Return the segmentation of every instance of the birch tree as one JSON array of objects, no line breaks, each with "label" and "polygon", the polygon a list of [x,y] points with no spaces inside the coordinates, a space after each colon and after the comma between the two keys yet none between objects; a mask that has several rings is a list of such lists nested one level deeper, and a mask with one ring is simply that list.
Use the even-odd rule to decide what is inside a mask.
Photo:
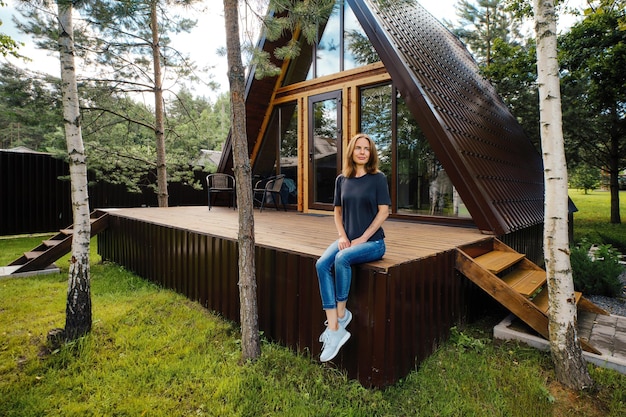
[{"label": "birch tree", "polygon": [[81,118],[79,106],[74,54],[75,56],[72,14],[74,1],[70,0],[57,0],[59,31],[59,44],[63,105],[63,116],[69,161],[73,218],[73,231],[72,250],[69,269],[69,278],[66,311],[66,320],[64,334],[65,340],[73,340],[86,334],[91,330],[92,322],[92,311],[90,287],[90,264],[89,260],[91,227],[90,220],[86,159],[81,130]]},{"label": "birch tree", "polygon": [[549,333],[551,352],[555,367],[557,380],[569,388],[580,390],[590,387],[593,383],[586,366],[577,332],[577,314],[572,273],[569,254],[568,217],[568,182],[564,146],[558,60],[557,55],[557,36],[556,13],[554,0],[533,0],[535,30],[537,42],[537,60],[541,140],[544,165],[545,199],[544,251],[549,299]]}]

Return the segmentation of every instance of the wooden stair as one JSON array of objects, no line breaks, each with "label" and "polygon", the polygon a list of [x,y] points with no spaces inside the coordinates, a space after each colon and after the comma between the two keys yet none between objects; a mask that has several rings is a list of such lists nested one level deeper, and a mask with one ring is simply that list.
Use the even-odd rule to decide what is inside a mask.
[{"label": "wooden stair", "polygon": [[[47,268],[57,260],[71,251],[73,232],[72,225],[68,228],[64,229],[49,239],[42,241],[42,243],[30,251],[24,253],[21,257],[9,264],[9,266],[18,266],[18,268],[13,270],[10,274],[18,274],[28,272],[43,270]],[[95,210],[90,214],[91,232],[92,237],[108,227],[108,213],[99,210]]]},{"label": "wooden stair", "polygon": [[[456,256],[456,269],[486,292],[544,338],[549,340],[548,325],[548,289],[546,283],[546,272],[541,268],[513,249],[497,239],[492,240],[476,245],[458,248]],[[607,312],[584,298],[580,292],[575,292],[576,308],[608,316]],[[601,354],[585,340],[581,339],[581,348],[589,352]]]}]

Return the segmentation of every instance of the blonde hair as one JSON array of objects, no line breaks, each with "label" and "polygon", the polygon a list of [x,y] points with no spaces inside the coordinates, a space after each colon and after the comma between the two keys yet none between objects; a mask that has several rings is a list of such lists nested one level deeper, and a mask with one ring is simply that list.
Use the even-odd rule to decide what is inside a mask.
[{"label": "blonde hair", "polygon": [[358,139],[364,138],[369,141],[370,152],[370,156],[368,161],[365,166],[365,169],[368,174],[373,174],[379,172],[379,160],[376,146],[373,140],[369,135],[362,133],[356,133],[350,140],[344,155],[344,161],[342,173],[346,178],[353,178],[356,174],[356,164],[353,158],[354,150]]}]

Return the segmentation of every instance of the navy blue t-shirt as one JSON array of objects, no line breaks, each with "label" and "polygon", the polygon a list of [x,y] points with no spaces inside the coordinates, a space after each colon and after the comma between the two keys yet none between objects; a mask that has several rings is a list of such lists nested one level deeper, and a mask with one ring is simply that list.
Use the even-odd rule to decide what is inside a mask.
[{"label": "navy blue t-shirt", "polygon": [[[370,225],[378,213],[378,205],[390,205],[391,203],[386,176],[381,172],[374,174],[367,174],[361,177],[347,178],[341,174],[336,178],[335,185],[334,206],[342,206],[342,219],[343,225],[349,240],[351,241],[361,236]],[[385,237],[383,229],[379,228],[368,240],[371,241],[381,240]]]}]

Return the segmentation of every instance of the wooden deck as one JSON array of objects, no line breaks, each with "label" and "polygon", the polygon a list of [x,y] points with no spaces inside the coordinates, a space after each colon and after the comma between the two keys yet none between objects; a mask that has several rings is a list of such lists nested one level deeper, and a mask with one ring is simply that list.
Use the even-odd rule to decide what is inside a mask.
[{"label": "wooden deck", "polygon": [[[450,328],[463,323],[479,309],[483,311],[487,296],[455,269],[456,247],[483,243],[491,239],[475,229],[389,220],[384,224],[387,252],[381,261],[354,266],[348,308],[354,313],[350,328],[352,336],[333,363],[366,386],[382,387],[394,383],[414,369],[448,338]],[[108,229],[98,234],[98,250],[104,259],[115,262],[163,287],[172,289],[231,320],[240,322],[237,258],[238,211],[223,207],[215,207],[210,210],[204,207],[144,208],[109,209]],[[321,305],[315,263],[327,246],[337,237],[332,216],[328,214],[306,214],[268,209],[262,212],[255,211],[256,274],[258,290],[259,327],[267,338],[317,359],[321,348],[318,338],[323,329],[324,315]]]},{"label": "wooden deck", "polygon": [[[277,211],[272,207],[261,212],[256,208],[254,212],[255,230],[255,242],[257,246],[277,249],[304,255],[321,256],[326,247],[338,237],[331,214],[306,214],[290,211]],[[489,238],[474,228],[445,226],[389,219],[383,226],[386,236],[387,251],[383,260],[369,264],[379,270],[386,270],[392,266],[427,257]],[[213,207],[210,211],[205,207],[140,208],[109,209],[105,211],[117,216],[130,218],[156,224],[173,227],[237,241],[238,229],[238,211],[224,207]]]}]

